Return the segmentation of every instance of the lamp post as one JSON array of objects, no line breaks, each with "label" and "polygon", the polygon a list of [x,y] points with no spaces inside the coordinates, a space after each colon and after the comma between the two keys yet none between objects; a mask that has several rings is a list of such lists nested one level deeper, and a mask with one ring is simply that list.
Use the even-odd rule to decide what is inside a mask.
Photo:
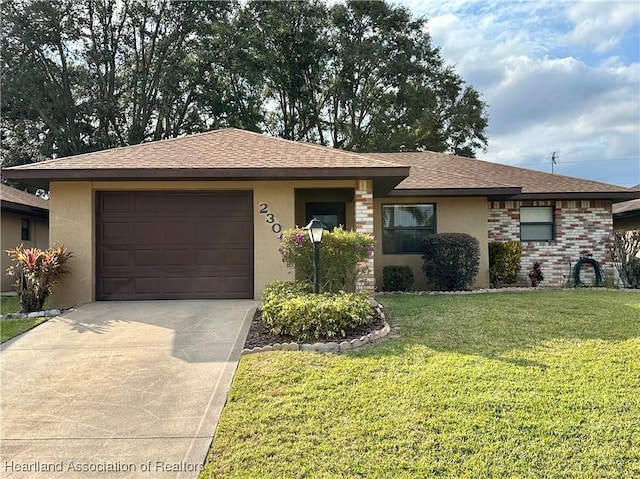
[{"label": "lamp post", "polygon": [[305,228],[308,232],[310,239],[314,246],[314,293],[318,294],[320,287],[319,255],[320,247],[325,226],[321,221],[314,217]]}]

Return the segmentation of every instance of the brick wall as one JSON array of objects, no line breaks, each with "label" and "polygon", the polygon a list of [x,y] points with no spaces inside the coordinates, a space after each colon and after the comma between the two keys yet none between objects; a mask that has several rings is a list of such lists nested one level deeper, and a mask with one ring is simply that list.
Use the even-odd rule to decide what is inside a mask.
[{"label": "brick wall", "polygon": [[[574,266],[579,259],[582,250],[589,250],[593,258],[600,263],[608,278],[613,278],[613,266],[604,249],[603,240],[613,232],[612,206],[611,201],[589,200],[575,201],[499,201],[489,202],[488,225],[489,241],[507,241],[520,239],[520,214],[519,210],[521,206],[554,206],[555,240],[547,242],[522,242],[523,250],[519,285],[529,285],[527,274],[535,261],[541,262],[544,279],[541,286],[561,286],[570,278],[570,264]],[[593,270],[590,266],[584,265],[580,277],[585,284],[589,284],[594,278]]]},{"label": "brick wall", "polygon": [[[355,231],[373,235],[374,229],[374,215],[373,186],[371,180],[357,180],[355,192]],[[359,276],[356,287],[360,291],[366,291],[373,296],[375,288],[374,267],[374,259],[372,254],[369,259],[358,265],[366,271]]]}]

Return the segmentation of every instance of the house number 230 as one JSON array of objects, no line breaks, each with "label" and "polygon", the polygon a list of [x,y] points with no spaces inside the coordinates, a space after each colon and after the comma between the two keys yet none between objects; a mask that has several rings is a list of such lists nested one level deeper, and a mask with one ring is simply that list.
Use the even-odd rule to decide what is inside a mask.
[{"label": "house number 230", "polygon": [[265,222],[271,225],[272,232],[277,234],[282,231],[282,226],[276,221],[274,213],[269,212],[267,203],[261,203],[259,206],[259,213],[265,215]]}]

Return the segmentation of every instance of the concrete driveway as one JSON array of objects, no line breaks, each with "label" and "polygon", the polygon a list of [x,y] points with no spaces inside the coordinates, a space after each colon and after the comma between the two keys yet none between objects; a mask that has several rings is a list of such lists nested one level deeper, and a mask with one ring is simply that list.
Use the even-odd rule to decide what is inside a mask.
[{"label": "concrete driveway", "polygon": [[257,302],[238,300],[102,302],[90,304],[52,320],[3,345],[0,355],[1,378],[0,427],[0,478],[197,478],[209,447],[235,371]]}]

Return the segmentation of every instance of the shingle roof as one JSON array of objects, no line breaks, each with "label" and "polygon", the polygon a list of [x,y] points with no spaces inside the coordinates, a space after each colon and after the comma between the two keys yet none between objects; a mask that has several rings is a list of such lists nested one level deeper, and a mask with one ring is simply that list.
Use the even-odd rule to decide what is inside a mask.
[{"label": "shingle roof", "polygon": [[341,168],[397,167],[392,162],[363,155],[309,143],[292,141],[234,128],[228,128],[177,138],[157,141],[44,161],[16,167],[12,170],[117,169],[121,170],[136,169],[257,169],[289,169],[310,168],[314,169]]},{"label": "shingle roof", "polygon": [[411,175],[394,188],[394,194],[419,190],[434,190],[442,194],[447,190],[451,193],[465,194],[462,190],[503,189],[505,195],[513,188],[519,188],[520,192],[512,198],[519,199],[542,197],[555,198],[569,197],[633,198],[639,196],[631,189],[599,182],[543,172],[447,154],[430,152],[408,153],[373,153],[369,156],[411,166]]},{"label": "shingle roof", "polygon": [[187,180],[237,179],[373,178],[376,195],[388,193],[392,195],[426,194],[455,196],[460,195],[485,195],[491,198],[525,199],[530,198],[602,198],[622,200],[638,198],[640,194],[622,187],[446,154],[429,152],[411,153],[355,153],[303,142],[296,142],[238,129],[230,128],[199,134],[44,161],[2,170],[6,178],[24,181],[35,186],[47,187],[49,181],[90,179],[117,180],[181,179]]},{"label": "shingle roof", "polygon": [[48,201],[36,196],[9,186],[3,183],[0,183],[0,198],[3,207],[10,206],[19,205],[36,208],[43,210],[49,210],[49,205]]},{"label": "shingle roof", "polygon": [[179,180],[304,179],[334,179],[373,178],[375,192],[385,194],[409,174],[409,167],[395,164],[381,159],[309,143],[291,141],[233,128],[229,128],[204,133],[44,161],[2,170],[5,178],[22,181],[35,186],[47,188],[49,181],[65,180]]}]

